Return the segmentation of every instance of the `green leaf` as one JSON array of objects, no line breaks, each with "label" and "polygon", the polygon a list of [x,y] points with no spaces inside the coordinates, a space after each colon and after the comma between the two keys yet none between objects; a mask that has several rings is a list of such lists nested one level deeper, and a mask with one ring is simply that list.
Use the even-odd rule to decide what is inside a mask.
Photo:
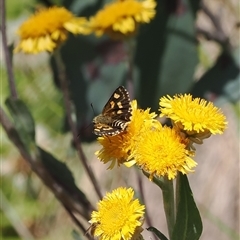
[{"label": "green leaf", "polygon": [[195,19],[198,1],[195,1],[187,0],[181,1],[158,1],[155,18],[147,25],[143,28],[138,38],[135,61],[140,70],[139,97],[139,104],[142,108],[151,107],[155,112],[158,107],[159,98],[166,94],[172,95],[173,94],[186,92],[192,85],[193,81],[193,77],[198,60],[197,43],[195,35]]},{"label": "green leaf", "polygon": [[[73,0],[69,7],[69,10],[75,14],[81,14],[85,9],[90,7],[94,8],[94,5],[96,5],[97,0],[86,0],[81,1],[75,0],[74,2]],[[66,2],[67,4],[67,1]]]},{"label": "green leaf", "polygon": [[38,147],[39,153],[43,164],[51,175],[55,180],[57,182],[76,200],[81,203],[82,206],[85,214],[87,218],[91,218],[90,217],[89,213],[93,210],[91,208],[91,204],[84,193],[76,186],[74,177],[73,177],[72,173],[66,164],[57,160],[54,156],[49,153]]},{"label": "green leaf", "polygon": [[161,240],[168,240],[166,236],[157,229],[153,227],[149,227],[148,229],[147,227],[147,230],[152,232]]},{"label": "green leaf", "polygon": [[22,100],[18,99],[16,99],[8,98],[6,101],[6,105],[8,108],[9,112],[10,112],[15,124],[16,129],[20,131],[24,136],[29,135],[32,141],[34,141],[35,137],[35,126],[33,118],[30,112],[25,104]]},{"label": "green leaf", "polygon": [[239,86],[240,72],[238,59],[233,55],[239,55],[239,50],[235,52],[231,53],[224,50],[218,57],[214,65],[207,71],[205,73],[196,83],[192,88],[191,93],[195,96],[200,97],[204,97],[207,92],[211,92],[217,95],[225,95],[230,101],[237,102],[239,99]]},{"label": "green leaf", "polygon": [[83,240],[83,239],[79,233],[75,230],[72,230],[71,234],[73,239],[76,240]]},{"label": "green leaf", "polygon": [[14,127],[16,128],[18,136],[20,138],[26,149],[30,153],[36,155],[35,138],[35,125],[34,120],[30,112],[25,104],[22,100],[18,99],[8,98],[6,101],[6,105],[14,121]]},{"label": "green leaf", "polygon": [[177,212],[176,221],[173,232],[172,239],[173,240],[197,240],[200,238],[202,231],[202,223],[200,215],[194,200],[192,192],[190,187],[189,184],[187,176],[180,173],[178,177],[178,185],[176,193],[177,203]]}]

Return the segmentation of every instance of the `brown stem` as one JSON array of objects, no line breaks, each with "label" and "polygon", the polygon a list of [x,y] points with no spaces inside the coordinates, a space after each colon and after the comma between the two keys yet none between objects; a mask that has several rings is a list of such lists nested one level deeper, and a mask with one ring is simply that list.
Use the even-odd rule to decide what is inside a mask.
[{"label": "brown stem", "polygon": [[218,38],[220,37],[216,34],[212,32],[210,32],[198,26],[196,28],[197,33],[204,36],[207,40],[211,40],[215,41],[220,44],[224,43],[222,42],[222,38]]},{"label": "brown stem", "polygon": [[13,99],[17,99],[18,98],[16,89],[14,75],[12,69],[12,62],[11,62],[9,50],[7,45],[6,28],[6,23],[5,18],[6,20],[5,11],[5,0],[0,0],[0,10],[1,20],[1,24],[0,28],[2,33],[2,40],[3,48],[5,55],[5,59],[7,71],[9,84],[10,92],[10,94]]},{"label": "brown stem", "polygon": [[69,95],[68,84],[65,71],[65,67],[62,61],[60,50],[60,48],[55,52],[56,56],[56,59],[55,57],[57,64],[59,73],[59,77],[62,91],[63,92],[63,96],[65,107],[67,118],[70,129],[73,136],[74,146],[76,147],[80,160],[84,167],[90,179],[99,198],[99,199],[103,198],[101,193],[100,188],[93,173],[91,168],[90,167],[87,163],[87,159],[83,151],[81,141],[80,143],[80,138],[78,137],[76,125],[73,121],[72,116],[71,109],[72,109],[70,97]]},{"label": "brown stem", "polygon": [[217,31],[219,31],[223,36],[223,38],[228,38],[226,37],[224,32],[219,18],[213,14],[207,6],[207,4],[206,6],[203,0],[200,2],[200,6],[202,10],[209,18],[212,22]]},{"label": "brown stem", "polygon": [[212,23],[215,28],[215,30],[212,34],[212,31],[211,33],[199,27],[197,27],[197,32],[201,34],[207,38],[209,40],[213,40],[217,42],[228,49],[231,49],[231,44],[230,44],[228,36],[226,35],[224,31],[219,17],[218,17],[210,11],[210,9],[205,4],[203,0],[200,2],[200,6],[203,12],[208,16]]}]

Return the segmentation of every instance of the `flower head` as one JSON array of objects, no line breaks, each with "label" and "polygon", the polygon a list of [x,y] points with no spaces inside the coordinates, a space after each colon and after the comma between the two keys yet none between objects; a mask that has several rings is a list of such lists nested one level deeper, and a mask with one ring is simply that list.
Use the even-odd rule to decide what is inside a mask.
[{"label": "flower head", "polygon": [[120,187],[120,188],[114,190],[110,193],[107,193],[105,197],[98,204],[98,211],[93,211],[91,216],[91,220],[89,221],[93,227],[92,233],[95,237],[99,237],[100,240],[120,240],[118,239],[131,240],[136,234],[137,231],[139,235],[142,230],[141,226],[143,222],[142,220],[144,213],[145,206],[140,204],[138,200],[133,200],[134,192],[132,188],[124,188]]},{"label": "flower head", "polygon": [[208,102],[205,100],[198,98],[193,99],[190,94],[186,94],[182,95],[176,95],[172,98],[169,96],[160,98],[160,110],[161,112],[160,117],[165,116],[170,118],[177,127],[185,131],[189,135],[195,135],[208,136],[212,134],[221,134],[225,129],[227,124],[225,116],[221,112],[218,108],[214,106],[212,102]]},{"label": "flower head", "polygon": [[156,2],[153,0],[142,0],[144,1],[136,0],[115,0],[115,1],[107,5],[94,16],[90,18],[89,27],[98,37],[105,33],[113,38],[118,39],[127,36],[135,34],[140,23],[149,23],[151,19],[155,16],[156,11],[154,9],[156,6]]},{"label": "flower head", "polygon": [[15,48],[15,52],[20,51],[27,53],[38,53],[43,51],[47,51],[52,52],[58,45],[66,40],[69,32],[75,34],[84,33],[88,32],[84,26],[87,21],[85,18],[76,18],[73,14],[63,7],[55,7],[57,6],[46,9],[42,9],[32,16],[22,24],[18,30],[18,34],[20,37],[20,41],[19,45]]},{"label": "flower head", "polygon": [[116,162],[120,165],[120,164],[124,163],[129,160],[130,153],[134,147],[135,141],[144,125],[149,125],[154,124],[156,115],[155,113],[150,113],[150,109],[145,110],[145,111],[141,109],[137,109],[137,103],[135,100],[131,102],[132,110],[132,115],[131,120],[126,130],[126,131],[114,136],[106,136],[98,138],[98,142],[102,145],[102,150],[95,152],[99,159],[105,163],[112,161],[111,165],[109,167],[110,169],[113,168]]},{"label": "flower head", "polygon": [[177,131],[168,127],[162,127],[159,122],[158,127],[156,124],[154,128],[147,128],[140,134],[133,151],[131,155],[135,160],[137,165],[150,174],[150,180],[154,176],[167,176],[169,180],[173,179],[177,174],[178,170],[184,174],[191,172],[193,167],[194,167],[198,164],[190,158],[193,152],[186,150],[184,140],[180,136]]}]

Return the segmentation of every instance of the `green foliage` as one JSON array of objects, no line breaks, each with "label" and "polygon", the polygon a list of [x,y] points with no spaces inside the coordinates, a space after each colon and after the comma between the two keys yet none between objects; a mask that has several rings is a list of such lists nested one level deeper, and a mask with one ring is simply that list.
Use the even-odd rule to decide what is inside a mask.
[{"label": "green foliage", "polygon": [[22,15],[22,14],[26,9],[31,10],[32,7],[34,6],[35,0],[23,0],[19,1],[11,0],[7,0],[6,3],[6,15],[8,19],[14,19]]},{"label": "green foliage", "polygon": [[31,114],[22,100],[9,98],[6,101],[6,105],[8,108],[9,112],[10,112],[15,123],[15,126],[21,138],[24,142],[26,147],[27,145],[31,143],[29,142],[35,141],[35,126],[34,121]]},{"label": "green foliage", "polygon": [[223,51],[219,56],[217,60],[213,66],[209,69],[205,73],[193,87],[191,91],[193,95],[203,97],[206,92],[209,91],[214,93],[218,95],[224,95],[231,101],[236,102],[239,98],[239,92],[237,86],[239,85],[240,77],[239,68],[236,57],[234,59],[234,54],[230,52]]},{"label": "green foliage", "polygon": [[63,186],[66,191],[72,196],[77,199],[77,201],[81,202],[82,206],[85,211],[86,217],[90,218],[89,217],[88,212],[89,214],[90,208],[90,203],[83,192],[76,186],[74,177],[73,177],[72,173],[65,163],[62,163],[49,153],[40,148],[38,148],[40,155],[40,157],[44,165],[56,182]]},{"label": "green foliage", "polygon": [[11,225],[5,215],[1,210],[0,212],[0,216],[1,222],[0,229],[1,233],[1,237],[5,237],[6,240],[19,240],[18,234],[17,234],[15,230]]},{"label": "green foliage", "polygon": [[[36,184],[36,182],[31,180],[31,175],[25,176],[21,173],[16,173],[12,176],[1,176],[1,190],[4,195],[5,200],[3,199],[1,194],[1,210],[3,207],[5,211],[1,211],[0,210],[1,225],[0,223],[1,234],[2,238],[7,240],[20,239],[16,231],[9,220],[6,216],[6,211],[11,211],[11,215],[13,219],[20,219],[21,222],[27,221],[30,225],[33,219],[40,219],[44,216],[46,218],[53,213],[54,208],[47,209],[46,201],[48,201],[47,198],[43,201],[37,201],[39,198],[39,189]],[[4,201],[8,201],[9,209],[4,208],[3,200]],[[21,179],[24,180],[26,177],[27,181],[20,181]],[[40,208],[43,211],[39,211]],[[35,194],[32,193],[35,192]]]},{"label": "green foliage", "polygon": [[80,235],[76,230],[73,230],[71,234],[72,235],[72,239],[77,240],[82,240],[83,239]]},{"label": "green foliage", "polygon": [[[167,1],[158,2],[156,17],[150,25],[146,27],[144,34],[139,34],[137,42],[137,48],[135,60],[140,70],[140,84],[138,92],[138,98],[142,107],[152,107],[155,111],[158,107],[159,96],[160,97],[165,94],[173,94],[187,92],[192,84],[194,70],[198,62],[197,50],[197,46],[194,27],[195,23],[195,14],[197,9],[189,7],[193,1],[184,1],[182,12],[171,14],[174,9],[174,3]],[[200,1],[195,1],[196,4]]]},{"label": "green foliage", "polygon": [[172,240],[177,240],[181,239],[188,240],[198,240],[200,237],[202,233],[202,223],[200,215],[198,209],[194,200],[193,195],[191,189],[189,185],[187,176],[180,173],[178,177],[176,196],[177,207],[176,222],[174,226],[173,234],[172,236]]},{"label": "green foliage", "polygon": [[[62,96],[58,89],[54,85],[52,81],[52,77],[46,63],[35,66],[29,67],[24,70],[16,69],[15,72],[17,89],[19,93],[20,97],[31,111],[33,118],[38,120],[38,123],[42,124],[51,131],[52,134],[57,134],[63,128],[63,109]],[[29,59],[25,59],[25,61],[29,61]],[[5,81],[5,88],[7,83]],[[62,121],[59,121],[60,118]]]}]

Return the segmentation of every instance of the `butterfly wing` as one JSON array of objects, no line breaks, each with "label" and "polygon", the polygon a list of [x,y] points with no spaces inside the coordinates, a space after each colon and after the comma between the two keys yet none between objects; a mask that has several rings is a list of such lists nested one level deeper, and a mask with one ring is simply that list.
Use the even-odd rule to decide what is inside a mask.
[{"label": "butterfly wing", "polygon": [[119,129],[115,127],[110,126],[106,124],[100,123],[95,123],[94,126],[93,133],[98,136],[104,136],[108,135],[109,136],[113,136],[118,134],[123,131],[123,129]]},{"label": "butterfly wing", "polygon": [[102,113],[102,115],[106,115],[111,117],[114,120],[121,120],[125,122],[130,121],[131,113],[131,108],[129,95],[126,89],[122,86],[119,86],[114,92],[104,107]]}]

